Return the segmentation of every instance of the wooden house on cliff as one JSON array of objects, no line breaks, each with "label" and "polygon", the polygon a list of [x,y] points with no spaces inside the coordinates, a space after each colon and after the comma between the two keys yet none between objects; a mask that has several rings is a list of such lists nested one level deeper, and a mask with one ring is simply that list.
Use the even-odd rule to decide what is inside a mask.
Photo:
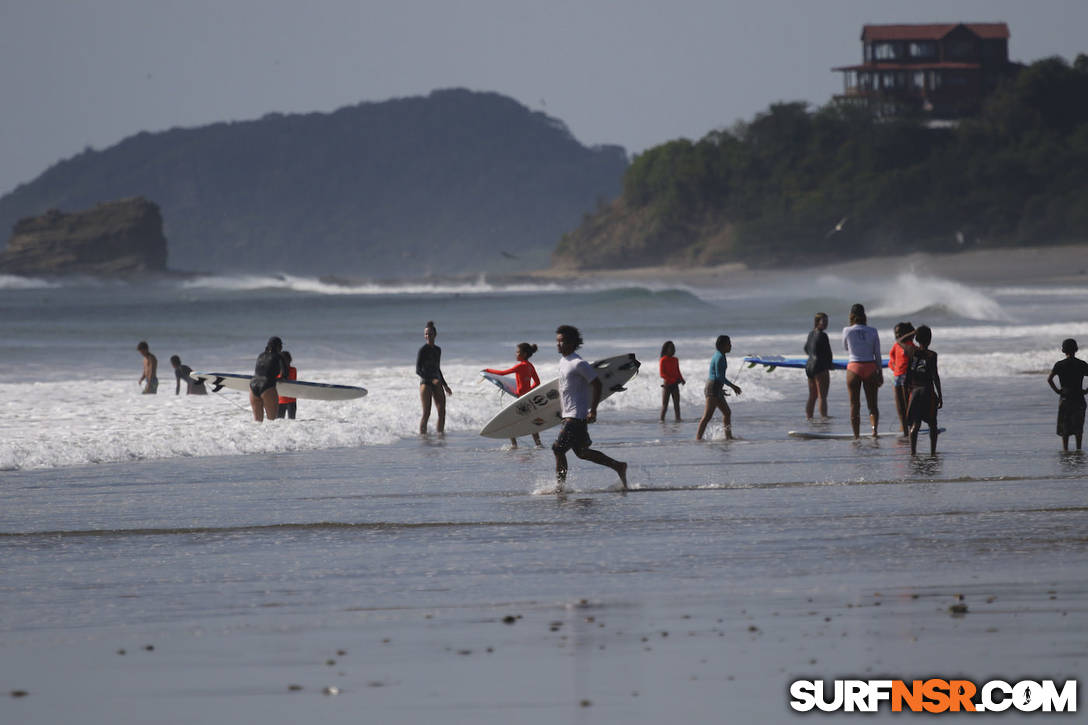
[{"label": "wooden house on cliff", "polygon": [[1009,29],[1006,23],[959,23],[955,24],[920,24],[864,25],[861,36],[863,60],[862,64],[837,67],[831,70],[843,73],[844,91],[835,98],[840,102],[865,104],[881,115],[924,115],[936,118],[958,118],[976,113],[987,95],[1019,66],[1009,61],[1008,52]]}]

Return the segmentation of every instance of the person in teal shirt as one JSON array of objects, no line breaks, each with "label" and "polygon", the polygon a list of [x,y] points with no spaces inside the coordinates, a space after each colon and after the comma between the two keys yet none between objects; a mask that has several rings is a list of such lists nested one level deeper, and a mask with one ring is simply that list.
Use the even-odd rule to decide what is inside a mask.
[{"label": "person in teal shirt", "polygon": [[726,356],[731,350],[731,341],[729,335],[719,335],[715,343],[716,351],[710,362],[708,379],[704,390],[706,402],[703,415],[699,422],[696,439],[701,441],[704,433],[716,409],[721,410],[724,421],[725,438],[730,441],[734,438],[731,427],[731,410],[726,401],[725,386],[729,386],[738,396],[742,392],[740,387],[732,383],[726,376],[728,366]]}]

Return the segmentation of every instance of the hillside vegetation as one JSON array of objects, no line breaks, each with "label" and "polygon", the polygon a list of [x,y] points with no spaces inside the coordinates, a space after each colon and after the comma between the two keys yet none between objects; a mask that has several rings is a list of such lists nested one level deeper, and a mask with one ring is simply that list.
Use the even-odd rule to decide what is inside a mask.
[{"label": "hillside vegetation", "polygon": [[0,199],[0,241],[19,219],[52,210],[73,211],[118,198],[144,196],[162,207],[171,269],[330,274],[367,277],[414,277],[544,266],[562,232],[576,226],[583,212],[601,199],[617,196],[628,158],[621,147],[585,148],[561,122],[500,95],[454,89],[417,97],[354,105],[328,114],[268,115],[260,119],[135,135],[106,150],[91,150],[59,163]]},{"label": "hillside vegetation", "polygon": [[580,226],[562,238],[552,259],[557,268],[624,267],[657,264],[680,265],[740,261],[761,267],[848,256],[877,255],[980,245],[1026,245],[1088,240],[1088,56],[1080,55],[1072,66],[1058,57],[1031,64],[990,98],[982,114],[953,128],[928,128],[919,120],[879,120],[861,108],[832,104],[811,112],[804,103],[781,103],[729,130],[716,131],[696,142],[676,140],[638,154],[624,176],[622,195],[584,217]]}]

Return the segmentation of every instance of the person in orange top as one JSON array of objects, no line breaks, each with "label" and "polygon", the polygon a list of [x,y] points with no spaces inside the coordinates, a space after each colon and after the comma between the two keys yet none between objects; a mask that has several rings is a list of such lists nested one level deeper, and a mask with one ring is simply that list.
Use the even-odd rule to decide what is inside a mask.
[{"label": "person in orange top", "polygon": [[906,417],[909,390],[905,386],[906,374],[911,351],[916,348],[914,341],[915,329],[910,321],[898,323],[894,329],[895,342],[889,353],[889,369],[894,378],[894,394],[897,411],[901,424],[902,436],[908,436],[908,429]]},{"label": "person in orange top", "polygon": [[[297,403],[296,398],[291,397],[279,396],[278,401],[279,406],[277,416],[279,418],[284,418],[295,419],[297,411]],[[286,362],[288,371],[286,379],[291,380],[297,380],[297,369],[291,364],[292,360],[291,354],[287,351],[283,351],[282,356]]]},{"label": "person in orange top", "polygon": [[659,364],[659,373],[663,381],[662,386],[662,404],[660,416],[660,421],[664,422],[670,397],[673,403],[676,422],[681,421],[680,408],[680,399],[679,386],[687,383],[680,371],[678,360],[675,356],[676,351],[674,343],[670,340],[664,343],[661,349]]},{"label": "person in orange top", "polygon": [[[516,365],[506,370],[492,369],[485,369],[485,372],[497,375],[503,375],[514,374],[516,381],[516,396],[520,397],[540,384],[540,379],[533,365],[529,360],[538,349],[537,345],[526,342],[518,343],[515,353],[518,361]],[[539,435],[540,434],[533,432],[532,437],[537,447],[543,447]],[[517,438],[511,438],[511,447],[517,448]]]}]

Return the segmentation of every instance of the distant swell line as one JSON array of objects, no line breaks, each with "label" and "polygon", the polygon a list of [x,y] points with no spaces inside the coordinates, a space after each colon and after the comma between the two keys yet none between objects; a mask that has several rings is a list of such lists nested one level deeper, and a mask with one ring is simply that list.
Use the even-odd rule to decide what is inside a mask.
[{"label": "distant swell line", "polygon": [[66,530],[56,530],[25,532],[0,532],[0,540],[7,539],[53,537],[159,536],[194,535],[245,533],[338,530],[383,530],[449,528],[467,528],[549,526],[561,525],[566,522],[536,521],[491,521],[487,522],[360,522],[356,523],[332,522],[269,524],[212,527],[190,527]]}]

